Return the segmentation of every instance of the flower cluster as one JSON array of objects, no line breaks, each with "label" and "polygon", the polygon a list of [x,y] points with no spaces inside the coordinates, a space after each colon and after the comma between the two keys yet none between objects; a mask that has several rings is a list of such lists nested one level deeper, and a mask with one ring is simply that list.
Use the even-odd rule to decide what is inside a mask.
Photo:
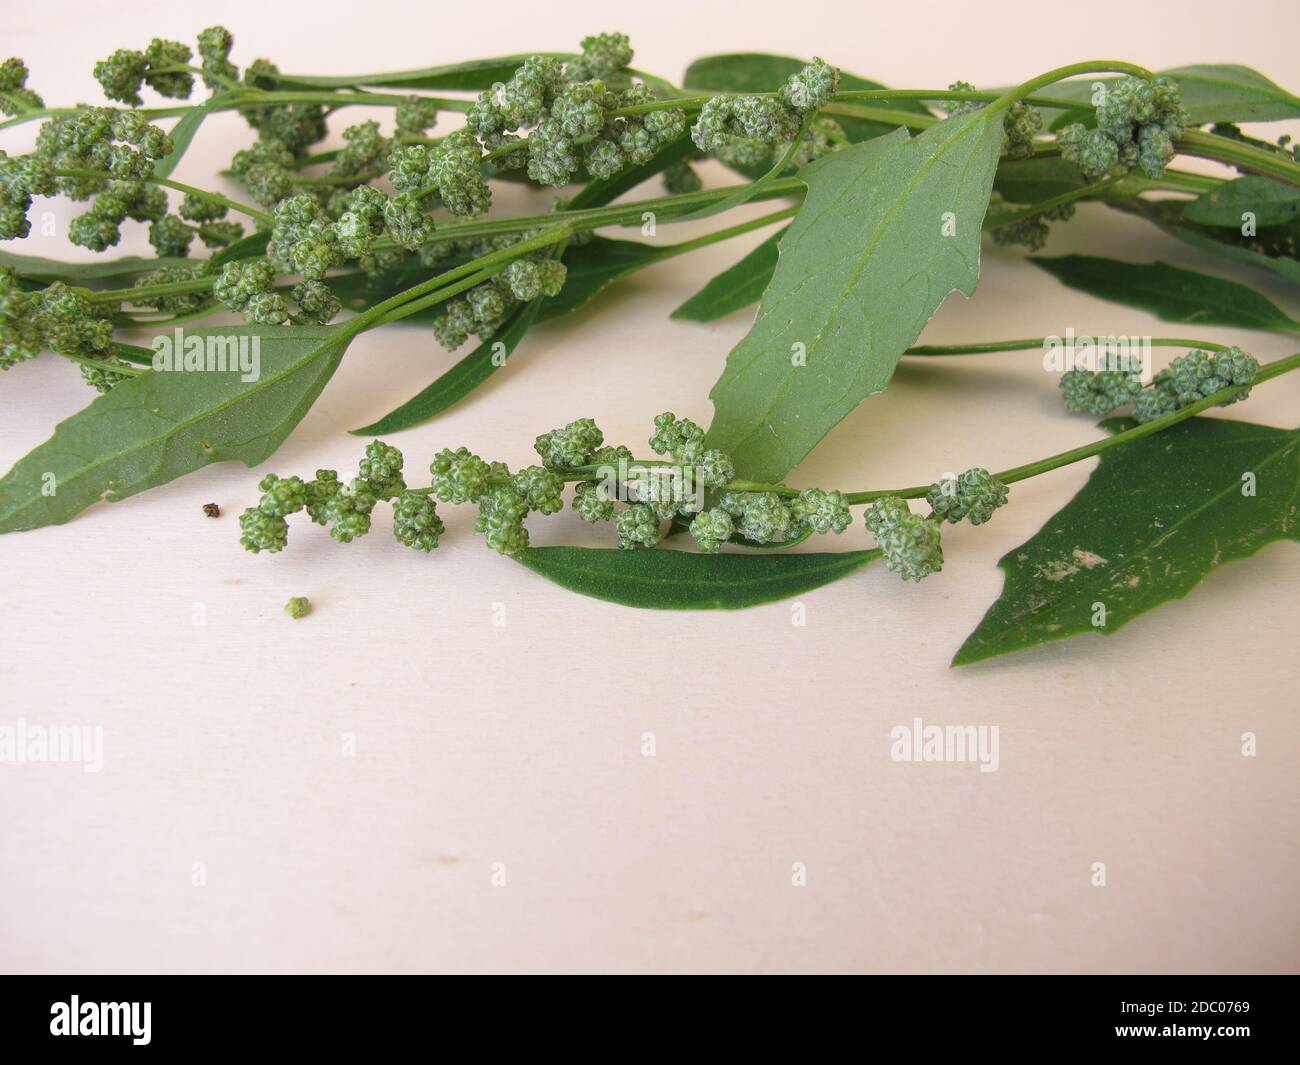
[{"label": "flower cluster", "polygon": [[1175,140],[1189,124],[1189,116],[1181,104],[1181,87],[1173,78],[1160,76],[1150,81],[1134,77],[1121,78],[1108,86],[1096,110],[1096,127],[1091,129],[1079,122],[1059,130],[1057,143],[1064,158],[1076,163],[1089,179],[1096,180],[1111,174],[1125,174],[1136,166],[1149,178],[1160,178],[1176,154]]},{"label": "flower cluster", "polygon": [[1238,387],[1238,391],[1222,401],[1220,405],[1227,405],[1245,398],[1259,366],[1256,358],[1236,347],[1216,352],[1194,350],[1173,360],[1167,368],[1156,375],[1150,387],[1143,388],[1138,374],[1116,371],[1070,370],[1063,375],[1060,384],[1069,410],[1104,416],[1127,404],[1132,404],[1132,417],[1139,422],[1149,422],[1226,389]]},{"label": "flower cluster", "polygon": [[[658,151],[685,131],[685,114],[680,108],[648,108],[656,100],[652,91],[642,83],[631,83],[624,71],[633,54],[625,35],[604,34],[583,40],[583,57],[566,65],[551,57],[533,56],[526,60],[507,82],[481,94],[466,115],[467,126],[492,153],[499,167],[525,166],[530,179],[557,188],[569,183],[581,169],[594,178],[610,178],[629,164],[646,164]],[[521,129],[530,129],[525,140],[518,135]],[[621,113],[633,108],[644,108],[631,114]]]},{"label": "flower cluster", "polygon": [[331,537],[345,544],[370,531],[372,511],[379,500],[396,500],[394,532],[398,540],[420,550],[431,550],[443,528],[430,502],[427,508],[404,499],[407,494],[401,471],[404,458],[400,451],[376,440],[368,445],[356,477],[346,484],[340,481],[335,470],[318,470],[315,478],[307,483],[295,476],[283,479],[271,473],[258,484],[262,495],[257,506],[246,509],[240,516],[241,544],[250,551],[277,553],[287,545],[288,516],[304,510],[313,522],[330,528]]},{"label": "flower cluster", "polygon": [[[793,139],[808,117],[830,101],[838,85],[839,71],[819,58],[815,59],[791,77],[775,96],[743,95],[717,96],[705,102],[691,131],[692,140],[701,151],[712,153],[731,165],[759,165],[771,159],[774,146]],[[817,153],[815,136],[800,149],[811,156]],[[829,146],[828,126],[820,134]]]},{"label": "flower cluster", "polygon": [[82,373],[86,381],[104,393],[125,376],[112,368],[123,364],[112,356],[112,306],[90,303],[83,291],[57,281],[37,291],[24,290],[12,270],[0,266],[0,371],[32,358],[44,349],[83,360],[93,360],[93,366],[83,362]]},{"label": "flower cluster", "polygon": [[9,116],[16,116],[28,110],[42,109],[44,105],[42,98],[25,85],[30,72],[21,58],[11,57],[0,63],[0,113]]},{"label": "flower cluster", "polygon": [[[1016,101],[1007,107],[1003,122],[1003,150],[1009,158],[1020,159],[1032,157],[1034,153],[1034,139],[1042,130],[1043,120],[1038,110],[1022,101]],[[950,117],[973,113],[989,106],[981,101],[959,101],[949,106],[947,112]],[[947,87],[952,92],[973,93],[977,91],[973,84],[963,81],[956,81]]]},{"label": "flower cluster", "polygon": [[1134,402],[1141,393],[1143,385],[1139,374],[1118,370],[1100,370],[1075,369],[1064,372],[1059,382],[1067,410],[1076,413],[1086,413],[1100,416],[1108,414],[1117,408]]},{"label": "flower cluster", "polygon": [[144,51],[120,49],[95,65],[93,72],[108,98],[136,107],[144,105],[139,89],[145,84],[162,96],[179,99],[189,98],[195,81],[192,74],[186,69],[192,57],[192,50],[183,43],[154,38]]},{"label": "flower cluster", "polygon": [[929,575],[942,569],[943,557],[941,545],[940,522],[933,517],[926,518],[911,512],[906,501],[895,497],[885,497],[869,506],[864,515],[866,524],[877,540],[885,566],[908,581],[919,581]]},{"label": "flower cluster", "polygon": [[977,526],[988,522],[996,510],[1007,502],[1009,491],[1008,487],[993,477],[984,468],[971,468],[956,477],[945,478],[931,485],[925,497],[932,509],[932,515],[955,525],[964,519]]},{"label": "flower cluster", "polygon": [[1074,203],[1067,203],[1010,224],[993,228],[989,234],[995,244],[1001,246],[1023,246],[1034,252],[1041,250],[1045,245],[1050,232],[1049,222],[1070,220],[1074,215],[1076,209]]},{"label": "flower cluster", "polygon": [[[544,250],[514,260],[502,271],[464,294],[447,301],[433,323],[434,336],[447,350],[455,350],[473,334],[483,342],[496,335],[519,305],[538,298],[558,295],[566,279],[566,269],[563,263]],[[424,260],[431,264],[446,254],[454,254],[459,250],[475,258],[510,247],[532,235],[528,232],[506,235],[487,241],[467,242],[459,249],[447,249],[425,255]]]}]

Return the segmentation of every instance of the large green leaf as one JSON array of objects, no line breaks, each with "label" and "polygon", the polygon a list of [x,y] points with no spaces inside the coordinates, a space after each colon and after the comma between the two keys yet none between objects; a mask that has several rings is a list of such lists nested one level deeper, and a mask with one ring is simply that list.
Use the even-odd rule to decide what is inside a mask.
[{"label": "large green leaf", "polygon": [[1239,231],[1243,224],[1243,214],[1248,212],[1254,216],[1255,226],[1262,227],[1285,224],[1300,215],[1300,188],[1288,185],[1259,176],[1249,175],[1232,180],[1186,204],[1182,216],[1189,222],[1206,226],[1231,228]]},{"label": "large green leaf", "polygon": [[[1300,117],[1300,99],[1257,72],[1245,66],[1221,64],[1198,64],[1160,72],[1177,80],[1182,88],[1182,102],[1191,117],[1191,125],[1281,120]],[[1090,103],[1096,83],[1110,84],[1115,78],[1088,78],[1059,83],[1043,91],[1053,97],[1076,100],[1083,104]],[[1068,112],[1041,108],[1051,125],[1057,124]]]},{"label": "large green leaf", "polygon": [[1183,219],[1183,201],[1147,201],[1136,199],[1108,201],[1108,205],[1146,219],[1168,234],[1192,246],[1235,262],[1270,270],[1296,284],[1300,284],[1300,261],[1287,254],[1285,249],[1294,248],[1300,240],[1300,222],[1261,231],[1254,237],[1245,237],[1238,231],[1198,226]]},{"label": "large green leaf", "polygon": [[781,480],[860,400],[887,387],[901,355],[952,290],[972,294],[978,275],[981,229],[1002,140],[1002,112],[987,108],[936,124],[914,139],[903,129],[823,157],[799,172],[810,192],[781,244],[778,265],[750,332],[730,353],[724,373],[710,393],[716,407],[708,445],[728,451],[742,477],[771,482]]},{"label": "large green leaf", "polygon": [[[953,658],[956,666],[1090,631],[1109,635],[1141,614],[1169,600],[1184,597],[1208,573],[1227,562],[1248,557],[1273,540],[1296,539],[1300,521],[1300,432],[1225,419],[1193,418],[1168,429],[1101,453],[1099,464],[1082,490],[1030,540],[1006,554],[998,563],[1005,572],[1003,593]],[[1135,424],[1125,418],[1103,423],[1112,432]]]},{"label": "large green leaf", "polygon": [[712,321],[758,302],[774,274],[778,259],[778,246],[787,231],[788,226],[774,233],[753,249],[735,264],[713,278],[697,293],[672,311],[671,317],[701,322]]},{"label": "large green leaf", "polygon": [[627,606],[655,609],[739,609],[790,597],[846,576],[879,556],[878,549],[846,552],[787,554],[695,554],[666,549],[635,551],[565,547],[526,549],[521,559],[525,566],[571,591]]},{"label": "large green leaf", "polygon": [[1300,332],[1300,324],[1263,296],[1237,283],[1171,266],[1161,262],[1138,264],[1102,258],[1072,255],[1056,258],[1030,257],[1030,261],[1069,286],[1093,296],[1145,310],[1166,321],[1231,326],[1286,333]]},{"label": "large green leaf", "polygon": [[355,330],[344,327],[227,327],[185,330],[185,337],[260,338],[260,376],[244,383],[237,371],[150,372],[124,381],[57,426],[52,437],[24,457],[0,481],[0,533],[65,522],[98,500],[117,501],[218,461],[239,460],[252,467],[270,456],[310,407],[334,371]]}]

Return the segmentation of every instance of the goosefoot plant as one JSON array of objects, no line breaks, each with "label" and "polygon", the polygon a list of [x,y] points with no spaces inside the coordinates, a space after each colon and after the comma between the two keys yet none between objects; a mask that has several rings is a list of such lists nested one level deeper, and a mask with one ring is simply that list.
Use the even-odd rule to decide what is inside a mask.
[{"label": "goosefoot plant", "polygon": [[[579,52],[493,58],[416,71],[334,77],[286,74],[265,58],[236,66],[230,31],[210,26],[190,45],[160,39],[101,58],[93,70],[111,106],[46,107],[19,58],[0,63],[0,130],[40,122],[32,152],[0,155],[0,238],[30,238],[35,198],[61,196],[87,205],[65,229],[70,242],[99,253],[117,245],[128,222],[145,225],[155,255],[77,264],[0,252],[0,369],[49,351],[74,363],[100,396],[0,479],[0,532],[64,522],[100,499],[117,500],[223,459],[263,463],[303,417],[358,334],[386,325],[422,325],[445,349],[474,348],[426,388],[357,433],[389,435],[438,415],[498,372],[533,326],[587,305],[622,275],[717,242],[789,221],[673,313],[705,322],[759,302],[758,314],[714,388],[711,427],[663,414],[648,442],[657,460],[608,444],[588,418],[538,437],[539,464],[515,472],[459,449],[434,456],[429,486],[407,487],[400,451],[375,440],[354,477],[264,478],[261,501],[241,516],[242,542],[253,551],[279,551],[299,510],[344,543],[368,532],[377,503],[391,502],[396,539],[428,552],[445,532],[435,502],[475,504],[488,545],[575,590],[641,606],[746,606],[827,582],[875,559],[912,581],[942,568],[941,524],[988,522],[1014,482],[1098,454],[1102,462],[1079,498],[1047,527],[1077,543],[1031,541],[1003,559],[1005,592],[957,658],[962,662],[1088,629],[1108,633],[1162,600],[1181,596],[1212,567],[1293,532],[1294,433],[1193,417],[1297,366],[1297,356],[1268,363],[1214,342],[1164,337],[1153,344],[1191,348],[1148,382],[1132,365],[1069,368],[1059,380],[1067,409],[1097,415],[1131,408],[1097,443],[993,475],[977,466],[912,489],[853,491],[791,488],[784,479],[850,409],[887,386],[900,359],[1040,347],[1044,340],[917,346],[920,329],[952,290],[974,293],[982,235],[1037,251],[1080,203],[1095,202],[1145,218],[1194,246],[1299,282],[1300,162],[1286,137],[1273,144],[1244,133],[1237,123],[1300,117],[1300,100],[1250,69],[1199,65],[1156,74],[1130,62],[1100,59],[1051,70],[1009,90],[886,88],[825,63],[754,54],[712,56],[691,64],[681,86],[634,68],[629,39],[613,32],[585,38]],[[1072,286],[1177,320],[1297,333],[1300,325],[1265,298],[1231,281],[1157,265],[1071,257],[1033,260]],[[244,189],[233,196],[171,177],[208,114],[237,110],[252,131],[223,176]],[[525,517],[559,512],[567,484],[582,519],[613,522],[620,549],[529,548]],[[758,201],[783,200],[779,210],[673,243],[614,240],[595,231],[703,219]],[[1130,506],[1149,516],[1163,504],[1180,524],[1177,538],[1099,512],[1088,500],[1112,481],[1128,486]],[[504,180],[564,192],[545,213],[493,216],[492,186]],[[773,550],[848,529],[857,504],[877,547],[829,554]],[[706,190],[696,165],[710,157],[748,179]],[[1175,168],[1179,154],[1215,161],[1237,172],[1212,177]],[[690,531],[699,553],[654,550],[666,534]],[[1223,468],[1187,456],[1226,433],[1237,443],[1215,449]],[[341,129],[341,147],[324,147],[334,116],[376,113]],[[1251,492],[1227,510],[1222,485],[1249,475]],[[622,197],[657,176],[667,193],[628,201]],[[246,324],[191,327],[207,317],[233,313]],[[1157,458],[1169,467],[1144,479],[1133,470]],[[913,513],[906,500],[925,498],[930,514]]]}]

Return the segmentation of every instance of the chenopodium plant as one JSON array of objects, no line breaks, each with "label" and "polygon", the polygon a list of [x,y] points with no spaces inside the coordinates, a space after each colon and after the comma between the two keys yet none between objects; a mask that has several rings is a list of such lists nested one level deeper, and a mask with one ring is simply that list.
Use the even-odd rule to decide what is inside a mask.
[{"label": "chenopodium plant", "polygon": [[[0,239],[29,238],[36,199],[58,195],[83,206],[64,229],[70,243],[100,253],[116,247],[131,224],[142,226],[154,255],[80,264],[0,252],[0,368],[9,369],[48,351],[73,363],[101,395],[0,479],[0,532],[66,521],[96,501],[120,499],[222,459],[265,462],[315,401],[355,336],[383,326],[419,325],[448,351],[477,343],[439,378],[364,431],[392,434],[437,415],[493,375],[535,324],[593,302],[610,283],[635,270],[740,235],[788,223],[673,313],[704,322],[758,302],[760,310],[711,393],[715,414],[708,428],[664,415],[649,442],[656,459],[609,446],[586,419],[538,438],[539,465],[516,471],[457,450],[437,454],[427,488],[407,488],[397,450],[373,443],[355,478],[265,479],[262,500],[240,519],[245,545],[263,552],[284,547],[290,515],[302,511],[345,543],[367,532],[378,503],[391,503],[396,538],[425,552],[444,534],[436,503],[472,503],[489,546],[581,591],[656,605],[740,606],[838,576],[876,557],[909,581],[940,569],[942,525],[987,523],[1015,481],[1103,452],[1105,471],[1156,433],[1197,434],[1198,414],[1294,367],[1294,358],[1268,363],[1212,341],[1157,339],[1191,349],[1148,382],[1129,368],[1073,368],[1060,381],[1070,411],[1132,413],[1095,444],[995,474],[977,466],[918,487],[840,492],[787,485],[788,474],[854,406],[887,386],[900,358],[1026,348],[1024,340],[917,347],[920,328],[952,289],[974,292],[981,235],[1036,250],[1087,201],[1148,218],[1188,243],[1300,282],[1295,256],[1300,170],[1293,147],[1245,136],[1235,123],[1298,117],[1296,97],[1241,66],[1196,66],[1158,74],[1130,62],[1091,60],[1048,71],[1009,90],[886,88],[815,57],[808,61],[746,53],[696,61],[680,84],[637,69],[627,36],[603,32],[582,40],[579,52],[510,56],[390,74],[290,75],[263,57],[237,65],[232,33],[213,25],[189,43],[159,39],[113,51],[93,66],[108,103],[47,107],[20,58],[0,62],[0,129],[40,122],[32,152],[0,155]],[[1219,316],[1186,307],[1186,277],[1163,293],[1109,265],[1093,293],[1143,305],[1172,320],[1287,330],[1296,323],[1255,293],[1222,298]],[[587,522],[611,522],[620,549],[581,562],[527,545],[526,516],[557,514],[571,485],[571,507]],[[208,114],[235,110],[249,126],[216,190],[172,177]],[[678,242],[617,240],[597,230],[698,220],[768,199],[779,209]],[[846,532],[856,505],[875,544],[826,562],[791,548],[811,536]],[[493,212],[493,189],[504,181],[537,189],[547,209],[519,216]],[[700,164],[712,158],[747,179],[706,189]],[[1225,229],[1244,210],[1258,222],[1259,244],[1246,244]],[[1214,177],[1177,169],[1179,155],[1213,160],[1230,169]],[[160,363],[157,340],[175,336],[186,357]],[[650,550],[688,531],[698,552]],[[226,355],[260,343],[260,372],[241,361]],[[1088,273],[1080,263],[1040,259],[1060,275]],[[1250,550],[1287,525],[1257,524]],[[607,568],[599,590],[572,575]],[[696,588],[679,602],[646,588]],[[653,177],[664,194],[625,197]],[[245,325],[202,324],[234,313]],[[1052,600],[1036,587],[1025,602]]]}]

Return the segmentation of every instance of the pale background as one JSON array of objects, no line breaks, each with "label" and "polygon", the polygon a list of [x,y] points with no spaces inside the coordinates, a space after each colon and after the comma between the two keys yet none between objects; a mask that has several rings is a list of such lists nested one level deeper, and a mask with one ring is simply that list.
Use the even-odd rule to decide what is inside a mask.
[{"label": "pale background", "polygon": [[[1296,627],[1300,553],[1276,543],[1110,638],[1085,636],[956,672],[947,662],[1001,589],[996,559],[1029,536],[1085,482],[1090,462],[1018,486],[991,526],[947,530],[944,573],[912,587],[878,566],[804,597],[807,626],[794,627],[790,601],[734,613],[643,613],[571,595],[482,548],[470,508],[448,508],[444,547],[424,558],[377,534],[346,548],[299,524],[284,555],[252,557],[237,546],[237,518],[262,472],[225,464],[57,527],[2,538],[0,723],[102,725],[107,752],[99,775],[66,765],[0,765],[0,968],[7,970],[1276,971],[1297,969]],[[219,18],[235,32],[237,63],[265,54],[293,73],[393,70],[507,52],[572,48],[583,34],[613,28],[631,33],[640,67],[678,78],[691,57],[726,50],[815,54],[894,87],[1006,84],[1079,58],[1126,58],[1156,68],[1201,61],[1249,63],[1294,90],[1298,10],[1292,2],[1001,4],[751,3],[485,5],[223,3]],[[583,415],[642,450],[652,415],[667,408],[708,421],[707,393],[749,315],[706,327],[667,319],[672,308],[761,237],[756,234],[656,267],[620,285],[593,312],[531,333],[507,372],[443,419],[394,438],[417,471],[444,445],[526,465],[536,433]],[[903,367],[888,392],[863,404],[792,477],[793,483],[855,488],[917,483],[973,464],[999,469],[1096,438],[1089,419],[1066,417],[1033,352]],[[157,34],[189,40],[216,17],[210,3],[45,3],[7,12],[4,51],[25,55],[47,100],[97,99],[92,62]],[[452,360],[420,329],[392,329],[357,340],[323,397],[267,468],[284,473],[354,467],[364,441],[344,435],[430,382]],[[987,249],[978,297],[950,301],[923,335],[932,342],[1078,332],[1173,334],[1177,329],[1138,312],[1072,295],[1012,252]],[[92,397],[73,369],[49,356],[5,375],[0,465],[6,468]],[[933,724],[998,724],[1002,768],[892,763],[888,731],[918,715]],[[1149,228],[1094,207],[1047,248],[1220,268]],[[248,135],[234,115],[208,123],[177,177],[205,182]],[[1284,378],[1220,416],[1294,425],[1300,379]],[[570,513],[531,521],[535,543],[603,543]],[[1295,350],[1284,337],[1206,329],[1269,360]],[[1232,274],[1299,312],[1295,292],[1254,271]],[[280,609],[290,595],[310,596],[314,614],[294,623]],[[860,523],[832,548],[867,546]],[[1239,754],[1244,731],[1258,734],[1258,758]],[[1108,887],[1089,886],[1095,861],[1107,863]],[[791,886],[794,862],[807,863],[807,887]],[[343,733],[356,734],[357,756],[340,756]],[[191,886],[193,863],[205,863],[207,886]],[[491,886],[493,863],[505,863],[507,886]],[[712,227],[660,228],[672,240]],[[655,733],[657,757],[640,754],[645,732]],[[504,196],[506,210],[538,209]]]}]

